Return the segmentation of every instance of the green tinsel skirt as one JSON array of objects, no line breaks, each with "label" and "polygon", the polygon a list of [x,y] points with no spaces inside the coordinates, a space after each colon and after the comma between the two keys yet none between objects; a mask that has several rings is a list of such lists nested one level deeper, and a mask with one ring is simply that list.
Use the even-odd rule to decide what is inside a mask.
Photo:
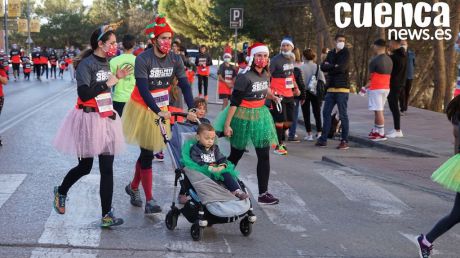
[{"label": "green tinsel skirt", "polygon": [[[250,144],[256,148],[263,148],[271,146],[278,143],[274,122],[269,110],[265,105],[259,108],[252,108],[238,107],[233,117],[230,125],[233,131],[233,135],[229,139],[232,146],[237,149],[242,150],[246,149]],[[226,118],[228,113],[229,107],[228,107],[218,115],[214,123],[214,128],[219,132],[223,132]]]},{"label": "green tinsel skirt", "polygon": [[433,181],[438,183],[444,187],[448,189],[456,192],[460,192],[460,153],[448,159],[445,163],[444,163],[433,173],[431,177]]}]

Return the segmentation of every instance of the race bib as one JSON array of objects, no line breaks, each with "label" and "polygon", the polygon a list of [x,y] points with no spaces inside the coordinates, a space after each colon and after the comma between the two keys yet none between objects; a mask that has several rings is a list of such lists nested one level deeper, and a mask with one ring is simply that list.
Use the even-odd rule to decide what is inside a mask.
[{"label": "race bib", "polygon": [[113,113],[113,104],[112,100],[111,93],[103,93],[101,94],[100,94],[96,97],[95,98],[99,112],[99,114],[103,117],[107,117],[112,115]]},{"label": "race bib", "polygon": [[169,105],[169,94],[167,90],[164,91],[152,93],[151,94],[156,103],[159,108],[164,107]]},{"label": "race bib", "polygon": [[294,88],[294,85],[292,77],[287,77],[285,83],[287,89],[291,89]]}]

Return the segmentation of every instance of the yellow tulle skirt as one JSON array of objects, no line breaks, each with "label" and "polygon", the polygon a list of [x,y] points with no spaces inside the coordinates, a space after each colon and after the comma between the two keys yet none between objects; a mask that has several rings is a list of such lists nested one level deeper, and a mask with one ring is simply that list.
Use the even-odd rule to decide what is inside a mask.
[{"label": "yellow tulle skirt", "polygon": [[[130,144],[137,145],[145,149],[155,152],[161,151],[166,147],[158,124],[159,122],[159,116],[145,106],[130,99],[124,107],[122,118],[123,130],[126,142]],[[167,119],[164,124],[169,137],[171,136],[170,123]],[[168,111],[167,107],[162,107],[161,111]]]}]

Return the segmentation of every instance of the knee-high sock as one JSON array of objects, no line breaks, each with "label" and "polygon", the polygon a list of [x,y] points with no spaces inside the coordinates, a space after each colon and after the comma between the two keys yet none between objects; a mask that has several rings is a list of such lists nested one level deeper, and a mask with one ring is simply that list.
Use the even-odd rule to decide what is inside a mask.
[{"label": "knee-high sock", "polygon": [[141,179],[142,184],[144,191],[146,199],[146,203],[147,202],[153,199],[152,194],[152,181],[153,177],[152,168],[148,168],[150,169],[140,169]]},{"label": "knee-high sock", "polygon": [[140,161],[138,160],[136,163],[135,168],[135,172],[134,177],[131,183],[131,189],[136,190],[138,190],[139,185],[141,181],[141,174],[140,169],[141,169],[140,165]]}]

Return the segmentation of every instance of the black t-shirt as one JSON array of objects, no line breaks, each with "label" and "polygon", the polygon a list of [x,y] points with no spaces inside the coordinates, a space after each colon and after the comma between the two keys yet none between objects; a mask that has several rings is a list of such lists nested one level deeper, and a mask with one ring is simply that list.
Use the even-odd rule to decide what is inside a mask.
[{"label": "black t-shirt", "polygon": [[278,54],[271,59],[270,64],[270,72],[273,78],[285,78],[290,77],[293,73],[294,68],[294,64],[292,60],[285,58],[282,54]]},{"label": "black t-shirt", "polygon": [[[76,72],[77,87],[89,87],[93,92],[97,92],[95,96],[90,96],[93,98],[99,94],[105,92],[110,92],[110,90],[106,84],[111,74],[109,64],[105,58],[98,57],[94,55],[92,55],[83,59],[78,66]],[[82,96],[80,96],[81,92],[85,92],[80,90],[79,92],[79,96],[85,98]]]},{"label": "black t-shirt", "polygon": [[270,78],[268,72],[264,71],[259,75],[256,71],[251,70],[243,74],[239,74],[236,78],[234,89],[232,95],[232,102],[235,101],[238,106],[242,99],[250,101],[261,100],[265,99],[268,93],[269,83]]}]

